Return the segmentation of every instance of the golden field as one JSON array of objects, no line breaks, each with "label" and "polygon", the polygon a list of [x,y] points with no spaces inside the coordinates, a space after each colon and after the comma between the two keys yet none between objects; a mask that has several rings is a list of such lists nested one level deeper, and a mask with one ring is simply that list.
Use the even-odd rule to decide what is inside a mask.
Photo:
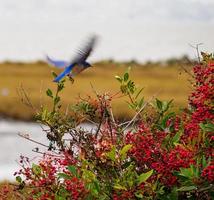
[{"label": "golden field", "polygon": [[[75,78],[74,84],[72,84],[68,81],[66,81],[66,87],[62,95],[62,103],[66,106],[78,100],[79,96],[83,97],[87,95],[91,95],[93,92],[91,84],[98,93],[107,92],[113,94],[119,91],[119,82],[113,77],[116,75],[122,75],[130,65],[132,68],[130,75],[132,79],[136,82],[139,87],[144,87],[143,94],[147,100],[152,96],[158,93],[157,97],[163,100],[167,100],[174,99],[174,104],[175,108],[186,105],[188,95],[191,89],[191,85],[188,80],[190,78],[188,74],[183,71],[178,65],[168,66],[150,64],[146,65],[132,64],[125,64],[110,62],[98,62],[100,63],[95,63],[93,67],[86,70]],[[34,111],[22,103],[20,95],[20,87],[23,87],[27,93],[33,105],[38,108],[41,104],[50,104],[49,98],[46,95],[45,91],[49,88],[53,89],[56,88],[56,84],[52,80],[51,71],[60,72],[58,69],[51,67],[46,64],[41,62],[35,63],[4,63],[0,64],[0,72],[1,76],[0,83],[0,115],[25,120],[32,120],[34,113]],[[126,103],[124,102],[125,98],[120,98],[114,100],[113,109],[117,117],[127,118],[131,116],[132,114]]]}]

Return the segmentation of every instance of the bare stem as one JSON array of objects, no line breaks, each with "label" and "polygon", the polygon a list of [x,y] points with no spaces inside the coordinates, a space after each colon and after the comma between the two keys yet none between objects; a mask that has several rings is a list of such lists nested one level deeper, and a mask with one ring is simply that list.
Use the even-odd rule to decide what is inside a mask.
[{"label": "bare stem", "polygon": [[50,147],[40,142],[38,142],[30,138],[28,138],[30,137],[25,134],[19,133],[18,134],[19,136],[32,142],[40,145],[44,147],[48,147],[46,148]]},{"label": "bare stem", "polygon": [[122,132],[126,130],[135,120],[137,117],[149,103],[153,100],[155,96],[158,96],[156,95],[158,94],[154,95],[148,100],[150,101],[145,102],[143,106],[141,108],[135,115],[132,119],[130,122],[129,120],[129,123],[124,127],[126,128],[123,128]]}]

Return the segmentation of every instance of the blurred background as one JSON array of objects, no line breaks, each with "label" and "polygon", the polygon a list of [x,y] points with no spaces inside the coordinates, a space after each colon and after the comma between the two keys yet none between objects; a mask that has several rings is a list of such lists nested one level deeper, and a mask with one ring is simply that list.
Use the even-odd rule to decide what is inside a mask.
[{"label": "blurred background", "polygon": [[[13,180],[13,173],[18,167],[16,160],[22,154],[31,157],[35,156],[31,151],[36,145],[17,136],[19,132],[28,134],[36,140],[46,142],[45,136],[41,129],[40,125],[34,122],[34,111],[22,103],[20,92],[24,90],[28,95],[33,105],[38,109],[41,105],[50,103],[45,94],[47,88],[56,89],[56,84],[52,82],[51,70],[59,73],[61,71],[47,65],[44,58],[47,54],[53,58],[70,60],[84,39],[91,33],[96,33],[100,38],[99,43],[89,60],[95,66],[77,76],[73,85],[67,82],[65,91],[62,97],[63,104],[66,106],[77,100],[79,95],[83,97],[92,93],[91,83],[99,93],[105,91],[113,94],[119,90],[119,85],[115,79],[114,75],[120,75],[131,65],[131,78],[144,88],[143,93],[146,99],[159,92],[157,97],[163,100],[174,99],[174,109],[186,106],[187,96],[191,88],[188,74],[184,72],[184,68],[191,72],[191,66],[197,59],[197,52],[195,48],[199,43],[199,51],[213,52],[214,40],[214,0],[161,0],[157,1],[153,0],[148,1],[142,0],[98,0],[59,0],[0,0],[0,76],[0,137],[1,141],[0,150],[0,180],[8,179]],[[127,119],[133,116],[127,105],[123,103],[123,99],[117,99],[112,106],[117,118]]]}]

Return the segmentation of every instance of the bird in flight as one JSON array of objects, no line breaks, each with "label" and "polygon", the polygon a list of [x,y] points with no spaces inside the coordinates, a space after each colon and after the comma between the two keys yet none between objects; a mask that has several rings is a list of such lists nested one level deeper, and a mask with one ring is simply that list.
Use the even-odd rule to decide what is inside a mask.
[{"label": "bird in flight", "polygon": [[83,47],[79,49],[77,53],[70,62],[68,62],[60,60],[55,60],[51,59],[48,55],[46,58],[48,63],[58,68],[64,68],[64,71],[57,76],[54,80],[54,82],[58,82],[67,75],[70,79],[71,80],[73,80],[73,77],[89,67],[91,67],[90,63],[86,62],[87,59],[93,50],[97,41],[97,36],[93,35],[88,40],[84,45]]}]

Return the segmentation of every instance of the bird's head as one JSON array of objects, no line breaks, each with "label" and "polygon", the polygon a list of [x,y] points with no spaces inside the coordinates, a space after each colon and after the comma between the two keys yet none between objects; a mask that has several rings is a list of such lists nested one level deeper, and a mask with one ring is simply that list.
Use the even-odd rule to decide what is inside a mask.
[{"label": "bird's head", "polygon": [[85,61],[84,66],[85,68],[92,67],[92,65],[90,63],[86,62]]}]

